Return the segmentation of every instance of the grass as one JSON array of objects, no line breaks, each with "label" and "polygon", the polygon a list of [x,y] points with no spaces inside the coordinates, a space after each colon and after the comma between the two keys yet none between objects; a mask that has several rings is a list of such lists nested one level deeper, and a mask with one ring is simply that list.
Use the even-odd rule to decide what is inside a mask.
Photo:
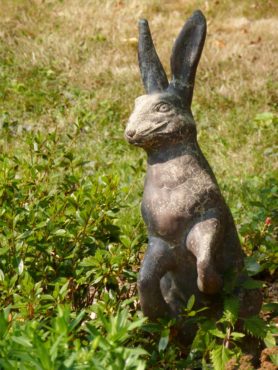
[{"label": "grass", "polygon": [[[243,245],[251,260],[250,264],[265,281],[266,287],[273,282],[277,263],[276,235],[277,205],[277,141],[274,133],[277,128],[277,79],[278,63],[276,2],[272,1],[201,1],[111,0],[77,1],[3,0],[0,5],[1,16],[0,23],[0,153],[1,168],[0,175],[1,216],[0,223],[0,301],[2,310],[0,317],[0,368],[53,369],[59,368],[136,369],[183,368],[187,366],[216,366],[221,342],[213,336],[208,338],[216,349],[200,346],[187,357],[171,340],[169,322],[158,326],[146,324],[140,314],[135,286],[136,276],[146,243],[146,231],[140,216],[140,205],[145,167],[145,154],[124,142],[123,131],[135,98],[143,92],[137,65],[137,20],[141,17],[148,18],[157,50],[168,73],[172,44],[184,21],[196,7],[202,9],[208,19],[208,36],[198,71],[193,106],[198,128],[199,142],[214,170],[223,192],[233,212]],[[220,352],[222,358],[240,359],[240,347],[236,347],[238,352]],[[274,345],[268,320],[268,346]],[[225,321],[221,329],[231,330],[231,321]],[[266,303],[271,304],[275,297],[266,294]]]}]

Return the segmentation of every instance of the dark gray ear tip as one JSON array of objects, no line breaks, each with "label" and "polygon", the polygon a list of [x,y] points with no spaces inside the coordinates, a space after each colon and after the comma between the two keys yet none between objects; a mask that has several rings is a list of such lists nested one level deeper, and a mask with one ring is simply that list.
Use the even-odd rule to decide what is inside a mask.
[{"label": "dark gray ear tip", "polygon": [[206,19],[204,15],[201,10],[196,10],[196,12],[195,10],[190,18],[190,20],[194,21],[195,24],[206,24]]},{"label": "dark gray ear tip", "polygon": [[139,27],[144,27],[148,26],[148,22],[147,19],[142,19],[144,18],[140,19],[139,19],[138,23]]}]

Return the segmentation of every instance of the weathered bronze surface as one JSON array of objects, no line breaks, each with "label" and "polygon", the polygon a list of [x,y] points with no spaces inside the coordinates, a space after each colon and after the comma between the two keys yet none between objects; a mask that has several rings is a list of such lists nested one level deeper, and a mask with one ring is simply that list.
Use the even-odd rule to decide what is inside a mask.
[{"label": "weathered bronze surface", "polygon": [[[138,284],[141,306],[145,315],[154,320],[160,317],[179,317],[190,296],[194,293],[197,307],[209,306],[213,315],[217,315],[221,305],[221,294],[224,276],[240,276],[243,268],[243,254],[232,215],[221,193],[215,177],[197,142],[196,126],[191,110],[191,104],[196,71],[206,36],[206,21],[201,11],[195,11],[183,27],[174,45],[171,58],[172,79],[170,83],[155,51],[147,20],[139,20],[139,64],[142,78],[147,95],[140,96],[135,102],[135,107],[126,127],[125,136],[129,143],[143,148],[147,152],[148,161],[142,205],[142,214],[148,229],[149,243],[139,274]],[[237,292],[242,304],[242,309],[245,315],[257,313],[260,308],[260,293],[250,295],[243,291]]]}]

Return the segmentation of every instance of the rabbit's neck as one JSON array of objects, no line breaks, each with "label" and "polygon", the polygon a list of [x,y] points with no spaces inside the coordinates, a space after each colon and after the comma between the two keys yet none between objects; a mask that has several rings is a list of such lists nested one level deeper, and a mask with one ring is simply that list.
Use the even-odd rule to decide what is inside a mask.
[{"label": "rabbit's neck", "polygon": [[160,163],[162,163],[174,160],[175,158],[179,158],[185,155],[188,155],[199,156],[201,152],[196,140],[192,141],[189,143],[184,142],[180,143],[175,143],[175,145],[168,147],[163,147],[148,153],[148,165],[152,165]]},{"label": "rabbit's neck", "polygon": [[159,150],[148,154],[147,181],[153,184],[154,187],[168,186],[173,188],[187,182],[193,177],[195,178],[198,173],[204,177],[208,183],[217,185],[217,182],[213,173],[198,144],[196,141],[189,143],[181,143],[172,147]]}]

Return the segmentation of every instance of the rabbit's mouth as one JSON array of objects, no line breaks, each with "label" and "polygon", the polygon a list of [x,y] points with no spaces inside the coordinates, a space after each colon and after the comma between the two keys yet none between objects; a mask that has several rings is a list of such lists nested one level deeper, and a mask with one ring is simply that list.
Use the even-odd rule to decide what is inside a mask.
[{"label": "rabbit's mouth", "polygon": [[169,136],[169,134],[167,135],[166,133],[160,132],[162,133],[156,132],[152,133],[150,133],[143,135],[139,134],[135,136],[137,137],[131,138],[127,138],[128,142],[133,145],[136,146],[144,148],[156,147],[156,146],[164,140],[162,140],[163,136],[164,138]]},{"label": "rabbit's mouth", "polygon": [[127,141],[131,144],[136,146],[140,146],[145,143],[147,142],[151,142],[155,141],[156,138],[159,138],[163,136],[169,135],[169,133],[164,131],[165,132],[159,130],[163,129],[168,123],[168,121],[165,121],[161,123],[150,129],[150,128],[136,132],[136,130],[127,130],[125,134]]},{"label": "rabbit's mouth", "polygon": [[[159,134],[163,134],[163,132],[160,133],[159,130],[162,129],[170,123],[167,121],[163,121],[158,123],[157,123],[155,127],[151,128],[149,128],[140,132],[140,134],[148,137],[149,136],[153,136],[151,135],[157,133]],[[166,134],[165,132],[164,134]]]}]

